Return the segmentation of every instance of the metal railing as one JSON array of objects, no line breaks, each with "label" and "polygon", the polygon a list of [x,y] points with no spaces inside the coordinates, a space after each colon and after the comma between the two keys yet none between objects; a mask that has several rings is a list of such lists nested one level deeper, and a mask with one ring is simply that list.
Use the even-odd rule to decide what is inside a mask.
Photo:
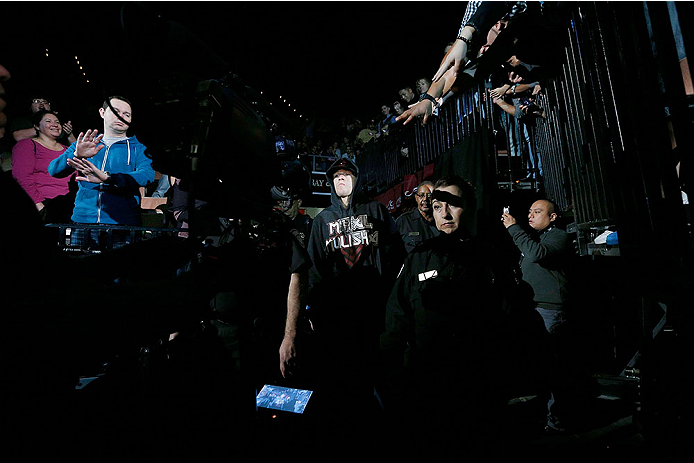
[{"label": "metal railing", "polygon": [[390,127],[387,135],[368,142],[357,160],[360,170],[365,176],[366,183],[377,194],[382,192],[408,175],[435,161],[438,156],[451,149],[465,138],[472,136],[484,129],[492,130],[492,102],[484,97],[485,83],[468,90],[463,93],[448,100],[439,110],[438,115],[431,117],[425,127],[418,121],[412,121],[406,125],[398,123]]},{"label": "metal railing", "polygon": [[[632,240],[636,247],[648,248],[657,236],[670,237],[680,232],[668,230],[665,215],[681,207],[681,197],[674,169],[664,154],[671,150],[665,113],[686,106],[685,95],[673,82],[681,87],[681,75],[669,75],[657,68],[666,66],[655,58],[658,53],[663,56],[673,47],[672,28],[666,18],[656,22],[656,10],[667,6],[629,2],[625,5],[601,2],[581,2],[572,6],[561,40],[565,43],[556,73],[542,81],[543,91],[536,103],[545,110],[545,118],[537,118],[531,134],[531,143],[539,155],[543,173],[541,184],[534,186],[574,219],[572,226],[578,233],[581,255],[590,253],[589,244],[606,229],[628,228],[619,237]],[[514,121],[484,95],[491,83],[484,82],[447,101],[424,127],[417,120],[403,127],[392,127],[390,135],[367,144],[357,161],[374,197],[436,160],[469,137],[490,137],[493,141],[486,161],[495,174],[487,180],[496,182],[492,187],[521,187],[513,170],[525,167],[526,158],[510,156],[505,133]],[[668,84],[679,92],[680,100],[664,98],[663,90]],[[691,135],[686,129],[679,132],[678,145],[689,146]],[[672,69],[679,64],[675,58],[669,65]],[[469,154],[458,149],[456,156]],[[644,112],[642,101],[650,106]],[[659,36],[660,42],[651,41]]]},{"label": "metal railing", "polygon": [[[49,223],[44,226],[56,230],[56,245],[65,252],[74,253],[93,254],[117,248],[127,244],[151,239],[163,236],[176,236],[187,231],[180,228],[144,227],[104,224]],[[94,240],[85,237],[98,234],[98,239]],[[81,239],[75,239],[79,233]]]}]

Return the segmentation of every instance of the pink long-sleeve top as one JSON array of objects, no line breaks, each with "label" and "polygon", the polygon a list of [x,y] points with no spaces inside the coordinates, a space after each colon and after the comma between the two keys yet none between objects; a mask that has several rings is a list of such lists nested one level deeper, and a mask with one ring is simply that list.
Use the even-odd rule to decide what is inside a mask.
[{"label": "pink long-sleeve top", "polygon": [[64,178],[56,178],[48,175],[48,166],[51,161],[63,153],[68,148],[62,144],[60,150],[55,151],[47,148],[32,139],[23,139],[15,144],[12,150],[12,175],[35,203],[69,193],[69,176]]}]

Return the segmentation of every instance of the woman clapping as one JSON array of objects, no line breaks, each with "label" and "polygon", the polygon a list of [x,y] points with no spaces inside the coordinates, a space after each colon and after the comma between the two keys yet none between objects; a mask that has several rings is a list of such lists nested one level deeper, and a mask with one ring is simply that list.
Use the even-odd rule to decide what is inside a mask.
[{"label": "woman clapping", "polygon": [[64,152],[68,148],[57,141],[63,131],[62,126],[56,113],[49,110],[42,110],[33,115],[33,124],[37,134],[33,138],[21,140],[14,145],[12,152],[12,175],[34,202],[45,223],[69,223],[74,200],[74,196],[70,192],[70,177],[56,178],[49,175],[47,169],[50,162]]}]

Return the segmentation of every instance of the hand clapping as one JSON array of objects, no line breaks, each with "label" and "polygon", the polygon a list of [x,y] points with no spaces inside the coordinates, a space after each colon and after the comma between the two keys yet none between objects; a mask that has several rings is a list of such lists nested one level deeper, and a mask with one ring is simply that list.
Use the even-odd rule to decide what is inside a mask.
[{"label": "hand clapping", "polygon": [[81,174],[76,177],[76,181],[86,181],[92,183],[102,183],[107,180],[109,176],[103,171],[99,169],[91,162],[85,159],[77,158],[67,159],[67,164],[77,170]]}]

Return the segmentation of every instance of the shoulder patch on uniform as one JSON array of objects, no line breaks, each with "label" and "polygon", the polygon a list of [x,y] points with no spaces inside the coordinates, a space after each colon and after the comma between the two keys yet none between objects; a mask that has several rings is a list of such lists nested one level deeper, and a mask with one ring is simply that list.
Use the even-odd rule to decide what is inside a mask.
[{"label": "shoulder patch on uniform", "polygon": [[419,274],[418,277],[419,281],[424,281],[428,279],[437,277],[438,273],[437,270],[430,270],[432,271],[427,271]]}]

